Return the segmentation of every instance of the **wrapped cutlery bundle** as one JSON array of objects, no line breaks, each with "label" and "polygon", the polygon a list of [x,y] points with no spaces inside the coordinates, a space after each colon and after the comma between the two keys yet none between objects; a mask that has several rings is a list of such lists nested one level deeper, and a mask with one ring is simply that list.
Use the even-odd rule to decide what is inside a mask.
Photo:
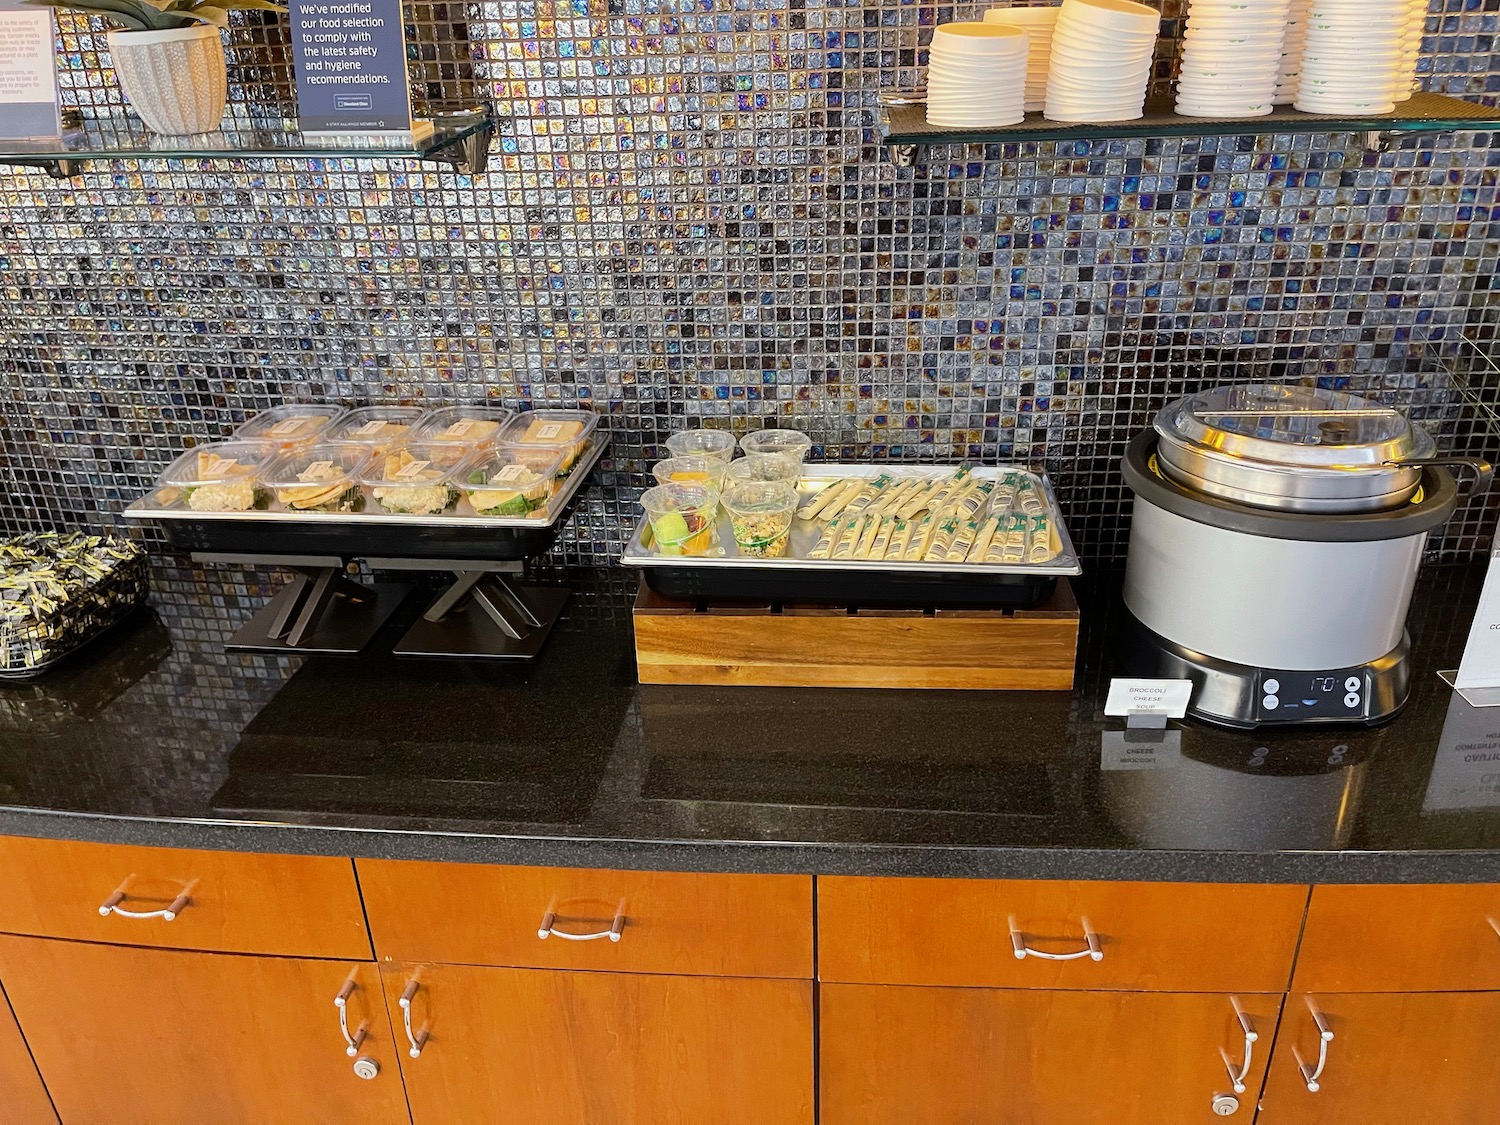
[{"label": "wrapped cutlery bundle", "polygon": [[143,602],[148,591],[148,568],[145,554],[136,544],[104,534],[43,532],[23,535],[0,542],[0,679],[29,679],[38,675],[115,624]]}]

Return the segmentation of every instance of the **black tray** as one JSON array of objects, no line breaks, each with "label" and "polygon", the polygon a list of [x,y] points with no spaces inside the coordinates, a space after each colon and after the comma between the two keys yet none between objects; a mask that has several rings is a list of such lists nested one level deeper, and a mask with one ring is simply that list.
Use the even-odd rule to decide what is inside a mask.
[{"label": "black tray", "polygon": [[640,570],[649,588],[667,598],[686,600],[771,602],[778,604],[804,602],[856,606],[944,608],[1036,608],[1052,598],[1057,577],[1002,574],[981,577],[972,574],[936,575],[929,573],[890,573],[740,568],[645,567]]}]

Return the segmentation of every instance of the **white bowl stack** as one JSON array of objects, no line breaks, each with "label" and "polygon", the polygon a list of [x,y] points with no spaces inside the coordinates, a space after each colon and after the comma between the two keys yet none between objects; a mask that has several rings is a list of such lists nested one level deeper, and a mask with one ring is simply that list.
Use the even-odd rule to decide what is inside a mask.
[{"label": "white bowl stack", "polygon": [[1428,13],[1428,0],[1408,0],[1406,25],[1397,87],[1392,93],[1397,102],[1408,100],[1418,87],[1416,81],[1416,71],[1421,51]]},{"label": "white bowl stack", "polygon": [[1313,0],[1292,0],[1289,8],[1280,64],[1273,101],[1276,105],[1291,104],[1295,99],[1299,85],[1303,55],[1306,43],[1308,14]]},{"label": "white bowl stack", "polygon": [[984,22],[1022,28],[1028,33],[1028,54],[1025,91],[1025,111],[1030,112],[1044,110],[1053,38],[1059,8],[1055,6],[1043,7],[996,7],[985,11]]},{"label": "white bowl stack", "polygon": [[1141,118],[1160,26],[1160,11],[1129,0],[1064,0],[1059,10],[1053,37],[1045,109],[1047,119],[1070,122],[1108,122]]},{"label": "white bowl stack", "polygon": [[1182,115],[1200,117],[1255,117],[1272,113],[1277,78],[1280,71],[1290,0],[1190,0],[1177,89],[1176,111]]},{"label": "white bowl stack", "polygon": [[929,50],[926,115],[929,124],[959,127],[991,127],[1017,124],[1023,121],[1029,38],[1025,29],[992,23],[969,22],[936,26]]},{"label": "white bowl stack", "polygon": [[1403,70],[1404,40],[1408,19],[1408,0],[1314,0],[1309,9],[1307,38],[1295,106],[1299,110],[1323,114],[1375,115],[1393,113],[1395,106],[1394,90],[1400,83],[1411,84],[1410,72]]}]

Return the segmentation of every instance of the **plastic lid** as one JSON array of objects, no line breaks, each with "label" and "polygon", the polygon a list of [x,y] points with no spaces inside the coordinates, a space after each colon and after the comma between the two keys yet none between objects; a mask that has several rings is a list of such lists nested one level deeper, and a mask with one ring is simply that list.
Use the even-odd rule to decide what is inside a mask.
[{"label": "plastic lid", "polygon": [[515,412],[502,407],[475,405],[445,407],[433,410],[424,416],[411,436],[413,441],[454,443],[471,447],[492,445],[498,438],[505,425],[513,416]]},{"label": "plastic lid", "polygon": [[324,440],[334,442],[349,442],[357,444],[384,447],[409,438],[411,429],[425,413],[420,407],[388,406],[368,406],[351,410],[329,428]]},{"label": "plastic lid", "polygon": [[361,484],[372,486],[405,486],[418,487],[448,483],[473,455],[471,449],[454,443],[432,442],[414,442],[373,454],[355,476]]},{"label": "plastic lid", "polygon": [[346,413],[343,407],[331,404],[293,404],[279,406],[259,413],[236,430],[233,436],[234,440],[264,440],[283,445],[314,441],[320,439],[328,429]]},{"label": "plastic lid", "polygon": [[677,432],[669,436],[665,444],[672,456],[700,455],[714,457],[727,462],[733,457],[737,442],[732,435],[724,431],[711,429],[695,428]]},{"label": "plastic lid", "polygon": [[1216,388],[1175,402],[1158,413],[1154,428],[1165,438],[1210,449],[1220,454],[1276,465],[1313,468],[1365,468],[1395,461],[1432,456],[1436,444],[1431,437],[1395,409],[1345,392],[1298,386],[1253,384]]},{"label": "plastic lid", "polygon": [[532,446],[549,446],[560,449],[579,445],[589,437],[598,424],[598,416],[594,411],[541,409],[521,413],[510,423],[502,439],[506,444]]},{"label": "plastic lid", "polygon": [[223,483],[253,475],[280,450],[272,443],[232,441],[206,444],[189,450],[173,461],[158,479],[160,484],[180,487],[204,484]]},{"label": "plastic lid", "polygon": [[273,489],[300,491],[306,487],[322,485],[330,489],[337,484],[353,487],[356,474],[361,471],[371,456],[368,447],[345,443],[320,443],[284,451],[265,466],[260,475],[260,482]]}]

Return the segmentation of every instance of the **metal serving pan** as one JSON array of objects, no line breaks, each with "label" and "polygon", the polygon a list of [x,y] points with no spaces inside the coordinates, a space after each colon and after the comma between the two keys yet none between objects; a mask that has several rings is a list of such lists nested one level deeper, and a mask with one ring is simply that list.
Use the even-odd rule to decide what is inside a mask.
[{"label": "metal serving pan", "polygon": [[[1047,601],[1058,578],[1082,573],[1049,479],[1022,466],[973,467],[975,479],[998,479],[1010,472],[1028,473],[1039,484],[1060,549],[1054,558],[1043,564],[1002,564],[815,559],[806,557],[821,535],[822,521],[794,520],[787,556],[774,559],[747,557],[738,553],[728,516],[720,510],[719,537],[724,554],[718,557],[662,556],[653,549],[649,523],[643,515],[621,557],[622,565],[641,568],[647,586],[664,596],[687,600],[741,600],[872,605],[1028,607]],[[959,466],[868,465],[831,463],[807,465],[798,484],[799,504],[835,480],[856,477],[934,478],[952,474]]]},{"label": "metal serving pan", "polygon": [[461,499],[455,512],[438,515],[417,515],[379,512],[293,512],[289,511],[201,512],[178,506],[159,507],[152,503],[154,492],[128,506],[122,515],[133,521],[160,523],[169,543],[188,551],[233,554],[287,554],[337,556],[345,558],[380,557],[506,561],[536,557],[550,549],[566,516],[573,510],[590,473],[609,447],[608,436],[596,433],[595,438],[546,507],[524,517],[483,517],[467,511],[467,501]]}]

